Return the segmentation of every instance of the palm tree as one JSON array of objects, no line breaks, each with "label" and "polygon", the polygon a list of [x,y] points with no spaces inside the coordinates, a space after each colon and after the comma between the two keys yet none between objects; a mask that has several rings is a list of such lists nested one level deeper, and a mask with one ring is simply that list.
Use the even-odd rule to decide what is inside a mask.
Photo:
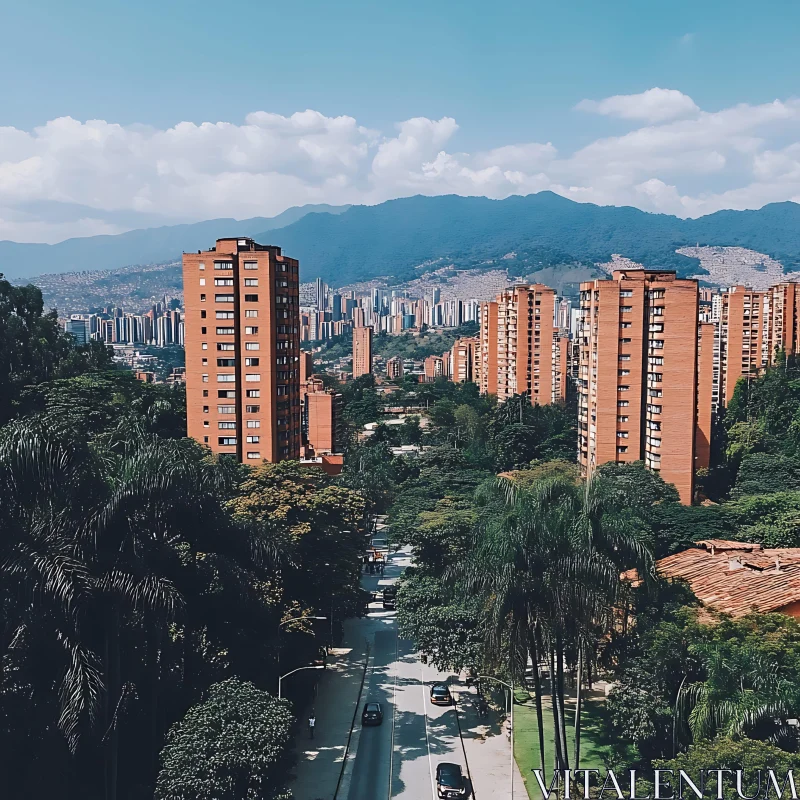
[{"label": "palm tree", "polygon": [[[541,761],[544,767],[542,691],[539,675],[540,658],[546,654],[549,665],[551,702],[554,721],[555,767],[569,769],[564,704],[564,667],[568,654],[575,654],[582,668],[586,640],[595,629],[609,630],[620,584],[620,570],[635,565],[648,575],[653,565],[647,539],[640,529],[606,512],[601,482],[594,480],[581,484],[562,475],[541,478],[529,486],[521,486],[512,479],[500,478],[481,500],[495,502],[494,513],[487,515],[470,559],[461,569],[452,571],[466,581],[467,588],[484,590],[487,597],[488,644],[497,653],[506,635],[513,644],[524,634],[524,660],[512,659],[511,670],[516,675],[523,674],[529,653],[534,665],[535,696]],[[580,757],[580,715],[576,716],[575,759]]]},{"label": "palm tree", "polygon": [[776,663],[767,659],[764,654],[750,647],[726,642],[703,642],[690,645],[689,652],[699,660],[705,670],[706,680],[681,686],[677,704],[678,723],[687,724],[695,742],[722,734],[734,738],[758,734],[758,738],[779,737],[788,717],[795,717],[800,709],[800,694],[796,686],[781,676]]}]

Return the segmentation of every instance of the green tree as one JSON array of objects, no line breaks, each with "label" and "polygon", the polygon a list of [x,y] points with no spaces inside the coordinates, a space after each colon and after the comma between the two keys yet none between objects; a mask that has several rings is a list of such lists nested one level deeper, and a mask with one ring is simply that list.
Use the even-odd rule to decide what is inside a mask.
[{"label": "green tree", "polygon": [[[707,791],[713,796],[720,796],[728,800],[741,800],[741,796],[756,797],[773,790],[767,779],[767,770],[773,770],[780,785],[789,771],[797,772],[800,768],[800,756],[795,753],[788,753],[768,743],[744,738],[733,740],[725,736],[691,745],[687,751],[670,760],[657,760],[653,765],[656,769],[671,770],[675,776],[682,770],[693,779],[711,769],[732,770],[733,774],[723,775],[723,785],[721,794],[716,783],[716,776],[710,777]],[[737,770],[743,770],[741,794],[737,792],[735,776]]]},{"label": "green tree", "polygon": [[32,285],[17,287],[6,281],[0,272],[0,425],[17,413],[20,393],[24,387],[60,377],[67,377],[94,370],[112,369],[113,363],[106,347],[98,342],[79,346],[72,337],[61,331],[55,310],[45,314],[41,291]]},{"label": "green tree", "polygon": [[157,778],[155,800],[288,800],[290,796],[285,789],[291,763],[289,756],[292,718],[287,701],[278,700],[250,683],[230,679],[211,686],[207,700],[189,709],[185,716],[170,732],[162,754],[163,767]]}]

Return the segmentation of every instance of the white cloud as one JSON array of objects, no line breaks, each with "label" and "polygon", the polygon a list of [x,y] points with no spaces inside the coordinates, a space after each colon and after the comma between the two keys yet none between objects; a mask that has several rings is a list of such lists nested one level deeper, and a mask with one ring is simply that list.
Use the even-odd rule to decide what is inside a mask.
[{"label": "white cloud", "polygon": [[166,131],[142,125],[124,126],[100,120],[55,119],[30,131],[0,127],[0,239],[55,241],[71,236],[117,232],[135,226],[211,218],[274,215],[290,206],[308,203],[377,203],[398,196],[453,193],[498,198],[547,189],[579,201],[621,205],[694,217],[723,208],[754,208],[770,202],[800,197],[800,101],[789,99],[757,105],[742,104],[713,112],[699,110],[688,96],[673,90],[652,89],[641,94],[608,98],[593,105],[591,109],[631,121],[622,135],[600,138],[574,152],[560,152],[552,142],[517,142],[467,154],[454,147],[459,128],[454,118],[412,118],[385,133],[367,128],[350,116],[328,117],[311,109],[286,116],[259,111],[247,116],[243,124],[183,122]]},{"label": "white cloud", "polygon": [[651,123],[657,123],[679,118],[695,115],[700,110],[691,98],[675,89],[664,89],[656,87],[639,94],[627,95],[617,95],[598,101],[586,99],[579,102],[575,109],[630,120],[639,120]]},{"label": "white cloud", "polygon": [[680,37],[678,41],[681,46],[686,47],[690,46],[694,41],[695,37],[695,33],[691,32],[687,32]]}]

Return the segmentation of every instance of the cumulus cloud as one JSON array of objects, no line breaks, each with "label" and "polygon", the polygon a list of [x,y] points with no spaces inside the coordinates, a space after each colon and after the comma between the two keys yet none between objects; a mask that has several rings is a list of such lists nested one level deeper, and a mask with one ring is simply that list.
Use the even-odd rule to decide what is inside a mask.
[{"label": "cumulus cloud", "polygon": [[183,122],[168,129],[95,120],[55,119],[29,131],[0,127],[0,237],[26,241],[56,241],[72,236],[117,232],[135,227],[221,217],[272,216],[291,206],[309,203],[376,203],[399,196],[455,193],[499,198],[547,189],[581,202],[626,205],[683,216],[696,216],[724,208],[754,208],[773,201],[800,198],[800,100],[777,100],[759,105],[743,104],[712,112],[699,109],[689,97],[677,91],[655,88],[637,95],[615,96],[580,107],[630,121],[630,129],[617,136],[600,138],[573,152],[563,152],[550,142],[497,142],[494,148],[466,153],[457,148],[459,125],[451,117],[407,119],[388,132],[369,129],[350,116],[326,116],[312,109],[285,116],[257,110],[242,122]]},{"label": "cumulus cloud", "polygon": [[628,120],[639,120],[651,123],[657,123],[693,115],[700,110],[691,97],[673,89],[664,89],[656,87],[639,94],[612,96],[599,101],[584,99],[575,106],[577,110],[617,117]]}]

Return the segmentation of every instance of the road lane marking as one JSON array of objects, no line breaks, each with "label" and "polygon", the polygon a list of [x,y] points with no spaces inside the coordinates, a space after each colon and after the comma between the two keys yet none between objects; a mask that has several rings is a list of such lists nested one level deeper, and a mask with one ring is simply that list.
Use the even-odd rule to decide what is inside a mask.
[{"label": "road lane marking", "polygon": [[396,632],[396,643],[395,672],[395,677],[393,686],[392,701],[392,719],[391,738],[390,761],[389,779],[388,800],[391,800],[392,796],[393,762],[395,734],[396,704],[396,695],[399,671],[397,669],[399,661],[399,637]]},{"label": "road lane marking", "polygon": [[430,740],[428,730],[427,704],[425,688],[423,665],[420,661],[420,678],[423,697],[423,711],[425,727],[426,741],[428,753],[429,768],[429,772],[431,780],[432,800],[436,799],[436,793],[433,772],[432,756],[430,746]]}]

